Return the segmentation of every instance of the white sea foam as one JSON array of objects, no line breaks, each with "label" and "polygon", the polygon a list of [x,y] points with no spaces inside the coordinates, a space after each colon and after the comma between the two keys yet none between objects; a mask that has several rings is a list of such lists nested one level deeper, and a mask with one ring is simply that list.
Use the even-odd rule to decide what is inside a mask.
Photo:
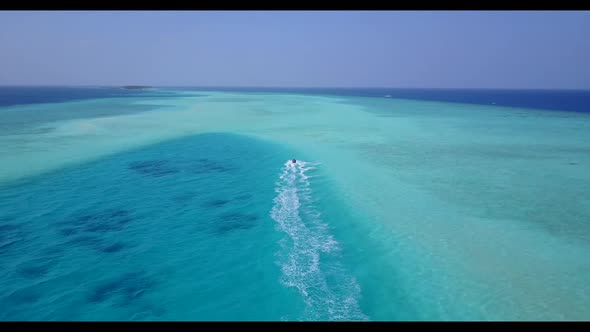
[{"label": "white sea foam", "polygon": [[[321,213],[313,207],[313,193],[308,172],[313,171],[320,164],[301,161],[294,163],[287,161],[284,166],[276,184],[277,195],[274,200],[271,216],[276,222],[279,230],[285,233],[286,237],[281,242],[281,249],[279,255],[282,272],[282,282],[285,286],[296,288],[302,296],[307,306],[306,311],[301,319],[308,320],[366,320],[367,318],[360,310],[357,300],[360,294],[360,288],[354,279],[346,275],[345,271],[333,262],[322,265],[321,256],[336,253],[339,249],[338,244],[329,233],[327,225],[322,221]],[[336,271],[336,285],[328,284],[324,271]]]}]

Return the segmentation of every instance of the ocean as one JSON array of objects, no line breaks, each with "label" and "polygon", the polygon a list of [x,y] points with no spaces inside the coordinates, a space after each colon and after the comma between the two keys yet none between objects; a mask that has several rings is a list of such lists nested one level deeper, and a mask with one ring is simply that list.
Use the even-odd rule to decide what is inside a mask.
[{"label": "ocean", "polygon": [[361,321],[588,320],[590,316],[590,190],[590,92],[491,90],[199,88],[171,87],[137,91],[108,87],[0,87],[0,321],[87,321]]}]

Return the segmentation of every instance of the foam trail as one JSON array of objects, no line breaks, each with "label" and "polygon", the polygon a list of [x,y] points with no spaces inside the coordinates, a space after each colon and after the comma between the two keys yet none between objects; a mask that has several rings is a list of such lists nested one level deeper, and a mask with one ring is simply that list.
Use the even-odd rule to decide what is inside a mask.
[{"label": "foam trail", "polygon": [[[360,293],[360,289],[355,280],[347,275],[338,263],[333,262],[321,264],[320,259],[322,255],[334,255],[338,250],[338,244],[328,232],[327,225],[322,222],[321,215],[313,206],[313,193],[310,184],[311,175],[306,173],[313,170],[320,164],[300,161],[294,164],[290,161],[286,161],[276,184],[277,195],[274,200],[271,216],[277,223],[278,228],[287,235],[281,240],[280,263],[283,273],[281,282],[288,287],[296,287],[307,305],[302,320],[366,320],[367,318],[360,310],[357,301]],[[335,284],[327,282],[326,273],[330,274],[331,280],[335,280]]]}]

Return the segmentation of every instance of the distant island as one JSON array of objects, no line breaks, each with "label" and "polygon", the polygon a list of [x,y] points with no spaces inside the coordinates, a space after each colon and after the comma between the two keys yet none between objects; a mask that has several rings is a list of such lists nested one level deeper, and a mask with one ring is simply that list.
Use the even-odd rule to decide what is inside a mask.
[{"label": "distant island", "polygon": [[150,86],[123,86],[122,89],[137,90],[141,90],[153,88]]}]

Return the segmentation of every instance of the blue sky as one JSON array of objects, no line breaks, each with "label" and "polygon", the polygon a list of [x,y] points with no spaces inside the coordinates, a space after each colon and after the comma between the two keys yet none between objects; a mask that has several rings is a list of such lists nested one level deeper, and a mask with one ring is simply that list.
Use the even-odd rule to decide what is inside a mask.
[{"label": "blue sky", "polygon": [[305,87],[421,87],[444,88],[537,88],[590,89],[590,12],[512,11],[416,11],[319,11],[315,12],[297,11],[215,11],[61,12],[18,12],[2,11],[0,17],[0,85],[111,85],[140,84],[155,85]]}]

